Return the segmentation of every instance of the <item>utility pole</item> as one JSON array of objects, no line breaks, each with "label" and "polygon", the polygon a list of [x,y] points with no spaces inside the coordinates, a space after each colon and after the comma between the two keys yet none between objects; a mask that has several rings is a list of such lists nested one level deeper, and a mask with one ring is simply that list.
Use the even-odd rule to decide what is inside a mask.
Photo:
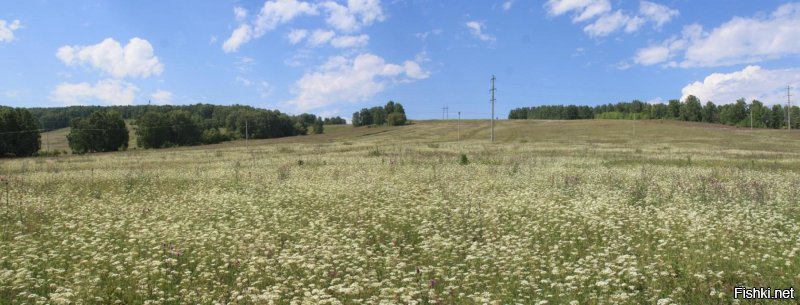
[{"label": "utility pole", "polygon": [[787,129],[791,131],[791,95],[790,90],[791,88],[788,84],[787,87],[787,106],[788,104],[787,111],[787,116],[788,120]]},{"label": "utility pole", "polygon": [[459,110],[458,112],[458,116],[457,129],[458,140],[460,143],[460,116],[461,112]]},{"label": "utility pole", "polygon": [[494,112],[495,96],[495,90],[496,92],[495,83],[496,78],[493,74],[491,81],[492,79],[491,100],[491,105],[492,103],[491,110],[491,142],[495,141],[494,140],[494,122],[495,116]]},{"label": "utility pole", "polygon": [[248,126],[248,122],[246,119],[246,127],[245,136],[246,150],[249,150],[248,141],[249,133]]}]

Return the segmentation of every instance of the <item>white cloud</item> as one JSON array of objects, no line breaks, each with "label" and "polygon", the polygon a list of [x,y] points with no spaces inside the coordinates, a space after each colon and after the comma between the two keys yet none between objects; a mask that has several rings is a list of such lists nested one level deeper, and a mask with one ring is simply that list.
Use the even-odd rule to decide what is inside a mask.
[{"label": "white cloud", "polygon": [[256,37],[261,37],[268,31],[275,29],[280,24],[286,23],[299,16],[306,15],[317,15],[318,13],[316,6],[310,3],[296,0],[276,0],[265,2],[254,23],[254,33]]},{"label": "white cloud", "polygon": [[80,65],[85,65],[102,71],[110,75],[115,78],[134,77],[140,77],[144,78],[154,75],[160,75],[163,71],[163,65],[155,55],[152,45],[146,40],[137,37],[129,40],[128,44],[123,47],[117,41],[112,38],[107,38],[100,43],[95,45],[85,46],[64,46],[58,49],[56,56],[63,62],[69,66]]},{"label": "white cloud", "polygon": [[241,23],[232,33],[223,45],[223,49],[226,53],[238,51],[241,46],[254,38],[259,38],[267,32],[275,29],[278,25],[286,23],[297,17],[305,15],[318,15],[318,11],[316,5],[306,2],[294,0],[273,0],[265,2],[262,8],[251,24],[244,23],[247,14],[245,9],[234,7],[234,14],[237,21]]},{"label": "white cloud", "polygon": [[266,98],[270,96],[272,94],[273,90],[271,86],[268,82],[264,81],[260,81],[257,86],[256,89],[259,94],[260,98]]},{"label": "white cloud", "polygon": [[638,50],[636,55],[633,60],[635,64],[646,65],[651,65],[659,63],[664,61],[668,59],[670,55],[670,51],[669,48],[662,46],[654,46]]},{"label": "white cloud", "polygon": [[678,10],[672,9],[666,6],[647,1],[640,1],[640,5],[638,14],[628,13],[622,10],[613,10],[609,0],[549,0],[543,5],[550,16],[559,16],[571,12],[573,13],[572,23],[587,22],[591,22],[584,26],[583,30],[589,35],[593,37],[601,37],[609,35],[619,30],[623,30],[626,34],[638,31],[645,23],[652,23],[656,29],[660,29],[663,25],[679,14]]},{"label": "white cloud", "polygon": [[697,81],[687,85],[682,90],[682,100],[689,95],[695,95],[702,101],[712,101],[719,104],[733,103],[740,98],[745,98],[749,101],[755,99],[768,104],[777,104],[785,101],[787,83],[800,83],[800,69],[796,68],[771,70],[762,68],[758,66],[747,66],[742,70],[729,73],[714,73],[705,77],[703,81]]},{"label": "white cloud", "polygon": [[365,47],[368,43],[369,39],[369,35],[361,34],[363,35],[353,36],[346,35],[344,36],[337,36],[331,40],[331,45],[336,48],[352,48]]},{"label": "white cloud", "polygon": [[171,103],[173,96],[171,92],[159,89],[152,93],[150,98],[158,104],[167,104]]},{"label": "white cloud", "polygon": [[426,40],[429,36],[434,35],[439,35],[443,32],[442,31],[441,29],[434,29],[434,30],[423,32],[415,33],[414,35],[418,38],[422,40]]},{"label": "white cloud", "polygon": [[130,105],[135,101],[136,94],[139,90],[135,85],[119,80],[111,79],[99,80],[94,86],[86,82],[78,83],[61,83],[50,94],[50,99],[69,105],[78,105],[96,101],[106,104],[121,105]]},{"label": "white cloud", "polygon": [[14,31],[18,30],[21,26],[20,22],[19,20],[15,20],[8,24],[5,20],[0,19],[0,42],[10,42],[16,39],[15,38]]},{"label": "white cloud", "polygon": [[[800,3],[790,3],[778,7],[775,11],[768,15],[750,18],[734,17],[729,21],[709,31],[705,31],[702,26],[696,24],[685,26],[680,36],[674,36],[660,43],[637,51],[637,56],[648,49],[659,48],[665,48],[669,50],[669,56],[661,56],[661,61],[648,61],[639,64],[665,63],[671,67],[710,67],[759,62],[771,59],[800,54]],[[676,60],[667,62],[668,58],[680,57]]]},{"label": "white cloud", "polygon": [[641,1],[640,6],[639,13],[644,16],[649,20],[654,21],[656,28],[661,28],[665,24],[675,17],[679,15],[679,11],[674,9],[670,9],[669,7],[652,2],[646,1]]},{"label": "white cloud", "polygon": [[352,58],[348,58],[340,56],[331,57],[314,72],[307,73],[292,86],[291,90],[295,97],[283,103],[300,111],[324,107],[332,104],[344,102],[358,102],[366,100],[381,92],[393,81],[423,79],[428,77],[429,72],[423,70],[417,63],[408,61],[401,65],[388,63],[381,57],[368,53],[364,53]]},{"label": "white cloud", "polygon": [[245,78],[241,76],[236,76],[235,81],[243,86],[248,87],[254,86],[256,90],[261,98],[267,98],[272,94],[273,90],[272,86],[268,82],[261,80],[253,80]]},{"label": "white cloud", "polygon": [[496,38],[483,32],[485,25],[484,23],[476,21],[470,21],[465,24],[470,29],[470,33],[475,37],[485,42],[494,42]]},{"label": "white cloud", "polygon": [[244,73],[249,72],[256,63],[254,59],[252,57],[242,56],[237,59],[237,60],[234,64],[235,69],[239,71],[240,73]]},{"label": "white cloud", "polygon": [[224,42],[222,47],[224,52],[228,53],[232,52],[236,52],[239,50],[240,46],[248,42],[253,38],[251,25],[243,24],[234,30],[229,38]]},{"label": "white cloud", "polygon": [[338,30],[346,32],[352,32],[358,30],[363,26],[367,26],[377,21],[383,21],[385,17],[379,0],[348,0],[346,6],[344,6],[333,1],[328,1],[321,4],[328,12],[328,17],[326,22]]},{"label": "white cloud", "polygon": [[296,44],[303,40],[308,34],[308,30],[302,29],[292,29],[287,36],[287,37],[292,44]]},{"label": "white cloud", "polygon": [[572,21],[575,23],[585,21],[593,18],[597,16],[601,16],[611,11],[611,7],[610,3],[606,0],[592,2],[582,9],[581,13],[574,16]]},{"label": "white cloud", "polygon": [[313,47],[319,46],[328,43],[335,35],[335,31],[328,31],[317,29],[312,33],[308,39],[308,44]]},{"label": "white cloud", "polygon": [[245,9],[241,7],[234,7],[233,12],[234,10],[234,15],[237,22],[243,22],[246,20],[248,13],[249,12]]},{"label": "white cloud", "polygon": [[636,32],[643,23],[643,19],[637,16],[632,17],[622,13],[619,9],[613,13],[603,15],[594,22],[584,27],[584,32],[594,37],[599,37],[606,36],[620,29],[624,29],[625,33]]},{"label": "white cloud", "polygon": [[507,0],[502,4],[502,8],[507,11],[510,10],[513,4],[514,0]]}]

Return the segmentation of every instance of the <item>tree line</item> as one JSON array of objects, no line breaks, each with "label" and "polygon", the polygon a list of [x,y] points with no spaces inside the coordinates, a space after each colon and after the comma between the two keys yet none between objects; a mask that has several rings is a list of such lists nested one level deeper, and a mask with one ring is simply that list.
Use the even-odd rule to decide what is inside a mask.
[{"label": "tree line", "polygon": [[[223,105],[201,104],[195,104],[191,105],[134,105],[112,106],[85,106],[51,107],[45,108],[41,107],[27,108],[38,125],[40,129],[50,130],[64,128],[70,126],[71,121],[78,118],[87,118],[93,113],[99,111],[113,111],[119,113],[122,119],[127,120],[135,120],[146,113],[151,112],[158,112],[165,113],[177,110],[182,110],[188,112],[191,116],[199,118],[204,121],[209,120],[214,122],[219,125],[224,125],[228,117],[231,113],[243,110],[257,110],[253,107],[244,105]],[[323,124],[327,125],[346,124],[345,118],[337,117],[323,119]]]},{"label": "tree line", "polygon": [[276,110],[261,109],[241,105],[225,106],[197,104],[182,106],[150,106],[146,105],[132,106],[78,106],[51,108],[13,108],[0,106],[0,157],[29,156],[37,154],[41,148],[40,131],[71,127],[67,137],[69,147],[75,153],[103,152],[125,150],[129,145],[129,127],[126,120],[131,124],[130,129],[135,130],[137,145],[142,148],[158,148],[215,143],[244,138],[260,139],[311,134],[320,134],[324,132],[324,125],[346,124],[346,120],[338,116],[325,118],[311,114],[289,115]]},{"label": "tree line", "polygon": [[377,106],[369,108],[364,108],[359,111],[353,113],[351,124],[356,127],[360,126],[379,125],[384,125],[395,126],[404,125],[407,123],[407,119],[404,108],[401,104],[390,100],[384,107]]},{"label": "tree line", "polygon": [[786,128],[788,123],[786,119],[789,114],[799,120],[792,120],[791,124],[793,129],[800,128],[800,107],[794,106],[790,108],[777,104],[769,107],[757,100],[753,100],[749,103],[743,98],[731,104],[715,105],[711,100],[702,105],[697,97],[689,95],[684,102],[677,100],[671,100],[666,103],[659,103],[651,104],[636,100],[629,102],[611,103],[592,107],[588,106],[566,105],[551,105],[515,108],[510,111],[508,119],[544,119],[563,120],[586,119],[669,119],[685,121],[715,123],[743,127],[750,127],[752,118],[752,127],[763,128]]}]

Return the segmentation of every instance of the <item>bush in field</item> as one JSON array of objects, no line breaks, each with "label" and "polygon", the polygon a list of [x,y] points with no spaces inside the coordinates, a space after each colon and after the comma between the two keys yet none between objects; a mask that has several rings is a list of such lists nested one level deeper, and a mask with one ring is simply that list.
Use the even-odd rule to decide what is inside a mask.
[{"label": "bush in field", "polygon": [[31,115],[26,109],[16,108],[0,107],[0,157],[5,156],[28,156],[32,155],[40,149],[40,134],[36,123]]},{"label": "bush in field", "polygon": [[66,136],[70,147],[74,153],[80,153],[102,152],[115,151],[127,149],[129,140],[129,134],[124,121],[119,113],[115,111],[96,111],[86,118],[78,118],[73,120],[70,124],[70,133]]}]

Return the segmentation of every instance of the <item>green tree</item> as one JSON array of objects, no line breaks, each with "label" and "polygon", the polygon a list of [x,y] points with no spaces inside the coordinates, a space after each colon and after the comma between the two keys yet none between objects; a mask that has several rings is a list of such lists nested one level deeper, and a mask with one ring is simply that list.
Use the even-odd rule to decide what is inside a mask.
[{"label": "green tree", "polygon": [[702,120],[703,122],[712,123],[718,123],[719,119],[719,116],[717,112],[717,107],[710,101],[708,101],[705,105],[702,110]]},{"label": "green tree", "polygon": [[32,155],[38,151],[41,145],[39,128],[30,112],[26,109],[18,108],[0,107],[0,157],[9,156],[14,156],[19,157]]},{"label": "green tree", "polygon": [[702,108],[701,104],[698,98],[690,94],[686,99],[684,103],[682,103],[679,109],[680,119],[684,121],[691,121],[696,122],[701,120],[701,116]]},{"label": "green tree", "polygon": [[668,102],[667,109],[667,117],[670,118],[676,119],[680,117],[680,113],[681,103],[679,100],[671,100]]},{"label": "green tree", "polygon": [[312,130],[314,134],[323,134],[324,130],[324,122],[321,118],[317,118],[317,119],[312,125]]},{"label": "green tree", "polygon": [[107,152],[127,149],[128,145],[129,135],[127,128],[124,121],[119,113],[115,111],[96,111],[86,118],[78,118],[73,120],[70,125],[70,132],[67,136],[68,143],[74,153]]},{"label": "green tree", "polygon": [[771,112],[772,117],[771,118],[770,123],[771,121],[770,127],[772,128],[779,129],[784,127],[785,125],[784,126],[785,109],[779,104],[775,104],[777,105],[773,105]]},{"label": "green tree", "polygon": [[169,118],[166,114],[158,112],[148,112],[136,119],[136,124],[137,146],[144,148],[159,148],[171,146],[171,130]]},{"label": "green tree", "polygon": [[387,124],[390,126],[396,126],[405,125],[406,123],[406,119],[405,114],[397,112],[393,112],[387,116]]}]

